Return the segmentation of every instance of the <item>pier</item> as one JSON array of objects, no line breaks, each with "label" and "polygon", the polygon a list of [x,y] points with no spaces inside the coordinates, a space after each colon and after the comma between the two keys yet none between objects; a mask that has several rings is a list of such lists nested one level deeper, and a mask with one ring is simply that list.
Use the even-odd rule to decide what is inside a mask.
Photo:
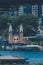
[{"label": "pier", "polygon": [[10,56],[0,56],[0,63],[1,65],[6,64],[10,64],[8,65],[13,64],[11,65],[20,64],[27,64],[26,61],[27,59],[22,57]]}]

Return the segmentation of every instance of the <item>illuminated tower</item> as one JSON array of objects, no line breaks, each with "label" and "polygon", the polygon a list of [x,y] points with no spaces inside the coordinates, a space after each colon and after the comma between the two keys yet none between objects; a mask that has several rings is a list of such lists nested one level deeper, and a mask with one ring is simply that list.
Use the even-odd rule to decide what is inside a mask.
[{"label": "illuminated tower", "polygon": [[19,32],[20,34],[20,43],[24,43],[23,31],[23,27],[21,23]]},{"label": "illuminated tower", "polygon": [[13,25],[9,24],[9,43],[12,43],[13,42],[12,35],[12,26]]}]

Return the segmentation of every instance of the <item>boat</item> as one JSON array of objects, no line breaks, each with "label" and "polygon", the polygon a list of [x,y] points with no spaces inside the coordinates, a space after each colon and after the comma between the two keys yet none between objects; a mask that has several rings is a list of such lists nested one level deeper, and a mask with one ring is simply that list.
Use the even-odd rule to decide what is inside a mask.
[{"label": "boat", "polygon": [[15,44],[13,49],[16,50],[28,51],[39,51],[40,50],[40,46],[38,45],[24,45],[22,46],[16,45]]},{"label": "boat", "polygon": [[4,48],[2,45],[2,49],[5,50],[16,51],[40,51],[41,46],[37,45],[29,45],[21,44],[23,45],[19,44],[18,45],[14,44],[16,45],[9,44],[8,45],[4,45]]}]

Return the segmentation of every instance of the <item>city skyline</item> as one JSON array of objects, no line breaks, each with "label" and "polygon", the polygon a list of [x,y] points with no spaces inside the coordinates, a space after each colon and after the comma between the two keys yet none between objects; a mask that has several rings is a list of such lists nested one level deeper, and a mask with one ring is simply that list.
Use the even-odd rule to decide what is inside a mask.
[{"label": "city skyline", "polygon": [[34,4],[36,5],[25,4],[27,5],[23,5],[13,6],[9,8],[0,8],[0,13],[3,13],[8,14],[12,16],[18,16],[26,14],[32,14],[38,16],[40,18],[43,13],[43,3],[42,5]]}]

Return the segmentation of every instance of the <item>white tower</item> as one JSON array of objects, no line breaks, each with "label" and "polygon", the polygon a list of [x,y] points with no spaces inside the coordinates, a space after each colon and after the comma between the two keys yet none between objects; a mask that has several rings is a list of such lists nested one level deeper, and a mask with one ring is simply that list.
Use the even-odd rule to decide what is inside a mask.
[{"label": "white tower", "polygon": [[19,32],[20,34],[20,43],[24,43],[23,31],[23,27],[21,23]]},{"label": "white tower", "polygon": [[9,24],[9,33],[12,34],[12,26],[13,25]]},{"label": "white tower", "polygon": [[21,23],[20,27],[20,31],[19,29],[20,35],[23,35],[23,27]]},{"label": "white tower", "polygon": [[12,26],[9,22],[9,43],[12,43]]}]

